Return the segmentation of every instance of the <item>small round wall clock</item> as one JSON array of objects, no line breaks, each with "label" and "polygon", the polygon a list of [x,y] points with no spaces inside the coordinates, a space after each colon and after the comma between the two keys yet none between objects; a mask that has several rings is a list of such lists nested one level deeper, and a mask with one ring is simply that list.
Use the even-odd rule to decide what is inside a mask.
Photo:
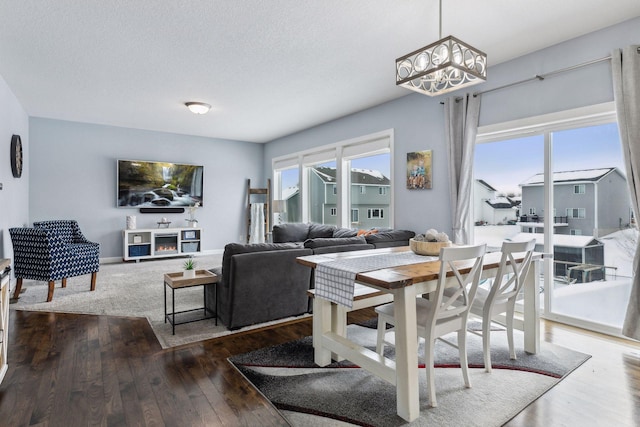
[{"label": "small round wall clock", "polygon": [[17,178],[21,178],[23,167],[23,155],[22,144],[21,139],[19,135],[13,135],[11,141],[11,151],[10,155],[11,159],[11,167],[13,176]]}]

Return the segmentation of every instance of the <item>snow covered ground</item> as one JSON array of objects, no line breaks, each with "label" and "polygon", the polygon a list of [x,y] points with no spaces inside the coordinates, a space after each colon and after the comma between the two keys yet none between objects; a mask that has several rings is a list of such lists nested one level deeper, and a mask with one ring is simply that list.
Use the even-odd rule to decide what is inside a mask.
[{"label": "snow covered ground", "polygon": [[[578,283],[570,285],[556,281],[552,306],[555,313],[603,324],[610,327],[621,328],[626,310],[631,288],[632,264],[638,239],[638,231],[634,229],[624,229],[598,239],[605,244],[605,265],[616,269],[606,268],[607,280],[588,283]],[[474,229],[476,242],[486,242],[491,249],[499,249],[503,240],[514,236],[520,231],[518,226],[479,226]],[[544,294],[541,294],[541,304],[544,305]]]}]

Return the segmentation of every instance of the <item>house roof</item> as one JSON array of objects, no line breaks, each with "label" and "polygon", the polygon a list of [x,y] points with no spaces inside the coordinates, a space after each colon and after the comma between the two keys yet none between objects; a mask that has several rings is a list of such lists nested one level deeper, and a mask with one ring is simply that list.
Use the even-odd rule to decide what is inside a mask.
[{"label": "house roof", "polygon": [[[604,168],[581,170],[570,171],[554,172],[553,179],[555,184],[564,183],[587,182],[596,182],[616,170],[621,176],[622,174],[616,167],[610,167],[608,168]],[[544,182],[544,173],[540,173],[533,176],[520,184],[521,186],[542,185]]]},{"label": "house roof", "polygon": [[476,179],[476,182],[490,191],[497,191],[497,190],[485,181],[482,179]]},{"label": "house roof", "polygon": [[[395,59],[434,41],[437,34],[438,1],[419,0],[400,1],[380,0],[241,0],[178,1],[172,0],[136,1],[127,0],[73,1],[3,0],[0,4],[0,74],[29,116],[261,143],[307,129],[413,93],[396,85],[393,72]],[[443,29],[488,54],[489,77],[495,65],[640,16],[639,0],[544,0],[485,2],[474,0],[442,2]],[[206,116],[194,116],[182,105],[188,101],[204,101],[214,106]],[[587,59],[603,56],[595,50]]]},{"label": "house roof", "polygon": [[487,200],[486,203],[490,205],[492,207],[496,209],[509,209],[513,207],[514,206],[512,202],[506,197],[498,197],[491,200]]},{"label": "house roof", "polygon": [[[351,173],[351,180],[352,184],[369,185],[390,185],[390,179],[383,175],[380,171],[367,169],[352,168]],[[336,182],[336,168],[326,167],[317,167],[312,168],[325,183],[331,183]]]},{"label": "house roof", "polygon": [[[554,234],[554,246],[580,248],[601,244],[600,241],[592,236],[568,235],[558,234]],[[540,233],[523,233],[525,232],[517,234],[508,240],[516,242],[521,242],[530,240],[534,237],[536,241],[536,245],[544,245],[544,234]]]}]

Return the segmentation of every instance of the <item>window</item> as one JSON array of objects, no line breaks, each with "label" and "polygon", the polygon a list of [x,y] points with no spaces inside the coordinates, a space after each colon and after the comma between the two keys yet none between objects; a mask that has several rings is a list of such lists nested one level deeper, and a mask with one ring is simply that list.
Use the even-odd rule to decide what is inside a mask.
[{"label": "window", "polygon": [[383,219],[384,217],[384,213],[383,209],[375,208],[373,208],[368,209],[368,216],[367,214],[368,219]]},{"label": "window", "polygon": [[578,229],[571,229],[570,231],[570,235],[575,235],[577,236],[582,235],[582,230]]},{"label": "window", "polygon": [[[392,174],[393,130],[389,129],[381,132],[330,144],[276,158],[272,162],[274,179],[286,169],[295,168],[294,188],[287,193],[295,193],[287,202],[288,213],[296,209],[299,213],[295,220],[290,217],[289,222],[313,222],[336,225],[342,227],[393,227],[393,189],[391,179]],[[372,224],[368,224],[369,218],[364,215],[360,218],[359,209],[378,209],[376,216],[371,218]],[[274,196],[284,200],[274,189]],[[285,193],[284,186],[280,192]]]},{"label": "window", "polygon": [[351,220],[352,226],[357,225],[359,222],[359,209],[352,209],[351,212]]},{"label": "window", "polygon": [[529,214],[531,215],[535,215],[536,213],[536,209],[534,208],[529,208]]},{"label": "window", "polygon": [[283,168],[274,170],[274,181],[273,196],[274,200],[281,200],[285,201],[286,207],[286,212],[274,212],[273,217],[273,224],[279,224],[289,222],[300,222],[300,217],[299,202],[300,198],[299,185],[299,168],[297,165],[293,167],[289,167],[285,165]]},{"label": "window", "polygon": [[579,185],[574,185],[574,194],[585,194],[585,184],[577,184]]},{"label": "window", "polygon": [[566,213],[567,211],[567,217],[573,219],[585,219],[585,208],[567,208]]}]

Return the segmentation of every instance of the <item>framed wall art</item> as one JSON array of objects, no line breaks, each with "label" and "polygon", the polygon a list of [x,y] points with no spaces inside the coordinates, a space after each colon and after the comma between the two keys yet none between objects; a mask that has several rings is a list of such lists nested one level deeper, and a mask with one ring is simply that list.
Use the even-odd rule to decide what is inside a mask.
[{"label": "framed wall art", "polygon": [[425,150],[422,151],[407,153],[407,189],[432,189],[432,150]]}]

